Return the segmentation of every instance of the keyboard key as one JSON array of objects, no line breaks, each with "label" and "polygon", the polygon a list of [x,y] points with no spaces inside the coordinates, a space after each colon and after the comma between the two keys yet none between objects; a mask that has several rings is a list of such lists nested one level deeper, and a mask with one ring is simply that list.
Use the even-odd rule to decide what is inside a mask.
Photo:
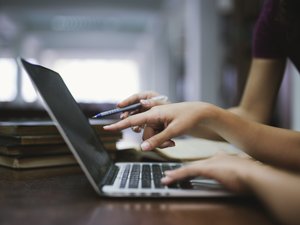
[{"label": "keyboard key", "polygon": [[179,183],[177,182],[175,182],[170,184],[166,187],[174,189],[179,189],[180,187]]},{"label": "keyboard key", "polygon": [[173,170],[177,169],[181,167],[181,165],[177,164],[175,164],[171,166],[172,170]]},{"label": "keyboard key", "polygon": [[142,168],[142,180],[141,182],[142,188],[151,188],[151,170],[150,165],[143,165]]},{"label": "keyboard key", "polygon": [[156,164],[153,164],[152,166],[152,170],[154,185],[155,188],[162,188],[164,187],[161,182],[161,178],[163,177],[162,171],[160,165]]},{"label": "keyboard key", "polygon": [[180,181],[179,184],[180,188],[185,189],[192,189],[193,187],[190,181],[191,180],[182,180],[184,181]]},{"label": "keyboard key", "polygon": [[162,171],[163,173],[168,170],[172,170],[173,169],[169,166],[171,165],[166,164],[162,164]]},{"label": "keyboard key", "polygon": [[115,166],[111,169],[109,176],[108,176],[106,181],[106,185],[113,185],[114,182],[116,177],[117,177],[117,176],[119,172],[119,167]]},{"label": "keyboard key", "polygon": [[129,188],[138,188],[139,181],[140,177],[140,165],[136,164],[135,163],[132,167],[132,168],[129,179]]},{"label": "keyboard key", "polygon": [[[140,180],[141,180],[141,187],[144,188],[148,189],[152,187],[152,181],[153,179],[154,188],[159,188],[157,189],[165,188],[165,186],[161,184],[161,179],[164,175],[164,171],[171,170],[179,168],[182,165],[178,164],[169,164],[171,165],[165,164],[160,164],[156,163],[154,164],[134,164],[131,166],[130,164],[126,166],[122,175],[120,183],[120,188],[125,188],[128,180],[128,188],[138,188]],[[192,186],[190,182],[188,181],[184,181],[182,182],[176,182],[171,184],[166,188],[173,188],[180,189],[178,188],[190,189]]]},{"label": "keyboard key", "polygon": [[121,179],[120,188],[125,188],[128,178],[129,174],[130,168],[131,167],[129,163],[125,168]]},{"label": "keyboard key", "polygon": [[[176,169],[180,167],[180,165],[174,164],[173,165],[167,164],[162,164],[163,177],[164,175],[165,177],[164,172],[168,170],[172,170]],[[176,189],[180,188],[179,183],[177,182],[175,182],[171,184],[166,187]]]}]

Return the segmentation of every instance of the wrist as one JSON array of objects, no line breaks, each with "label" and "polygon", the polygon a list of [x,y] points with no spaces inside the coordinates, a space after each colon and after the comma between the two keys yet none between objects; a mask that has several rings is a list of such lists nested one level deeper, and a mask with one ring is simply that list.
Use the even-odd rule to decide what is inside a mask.
[{"label": "wrist", "polygon": [[201,105],[202,111],[200,115],[199,113],[199,121],[201,121],[201,125],[205,126],[208,128],[212,128],[213,130],[216,126],[216,125],[220,123],[222,118],[225,110],[214,105],[207,103],[205,103],[205,106]]},{"label": "wrist", "polygon": [[248,189],[251,192],[255,192],[255,185],[257,181],[257,178],[261,175],[259,174],[263,174],[266,169],[267,171],[267,166],[260,162],[255,160],[249,159],[248,161],[243,164],[243,166],[239,172],[239,177],[243,183]]}]

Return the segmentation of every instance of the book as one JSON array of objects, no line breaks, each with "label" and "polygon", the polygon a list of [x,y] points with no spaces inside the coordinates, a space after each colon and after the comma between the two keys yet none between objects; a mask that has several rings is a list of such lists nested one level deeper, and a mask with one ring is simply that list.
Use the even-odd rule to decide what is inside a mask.
[{"label": "book", "polygon": [[3,166],[16,169],[23,169],[36,168],[49,167],[66,166],[73,165],[77,165],[77,162],[72,154],[66,154],[62,155],[43,156],[35,157],[13,157],[0,155],[0,165]]},{"label": "book", "polygon": [[[15,156],[29,156],[46,155],[50,155],[66,153],[70,153],[70,151],[67,145],[65,144],[57,144],[49,145],[45,144],[47,145],[20,145],[4,146],[0,146],[0,155]],[[103,144],[107,151],[115,151],[119,148],[117,148],[117,143],[115,142],[104,142]]]},{"label": "book", "polygon": [[63,144],[65,143],[61,136],[59,135],[45,135],[27,136],[29,135],[23,136],[13,136],[15,135],[8,136],[0,135],[0,146],[8,146],[27,145],[32,145],[51,144]]},{"label": "book", "polygon": [[67,154],[71,153],[67,145],[63,144],[56,144],[54,145],[37,145],[29,146],[31,145],[23,146],[0,146],[0,155],[9,156],[35,156],[52,155]]},{"label": "book", "polygon": [[69,165],[63,166],[65,165],[54,167],[45,167],[35,168],[31,169],[31,168],[19,169],[1,166],[1,172],[3,172],[2,176],[2,178],[3,176],[5,181],[12,181],[14,182],[18,180],[19,181],[28,181],[28,179],[44,179],[44,178],[48,179],[52,177],[64,176],[68,175],[81,174],[82,170],[78,164],[74,164],[76,165]]},{"label": "book", "polygon": [[[61,135],[25,135],[21,136],[15,135],[0,135],[0,146],[7,146],[28,145],[35,145],[50,144],[48,145],[55,144],[64,144],[65,142]],[[111,143],[119,141],[122,138],[122,134],[114,135],[105,134],[107,135],[102,134],[101,137],[99,137],[101,141],[105,144],[106,143]]]},{"label": "book", "polygon": [[219,152],[224,152],[229,154],[233,154],[242,155],[246,156],[247,154],[229,143],[220,141],[214,141],[200,138],[188,137],[181,139],[175,139],[176,146],[162,149],[163,148],[159,148],[155,149],[155,152],[165,158],[170,160],[181,161],[191,161],[209,158]]},{"label": "book", "polygon": [[[56,127],[54,122],[52,121],[0,121],[0,134],[3,135],[20,135],[18,136],[27,135],[58,135],[59,133],[58,129]],[[102,134],[107,132],[108,131],[104,131],[103,126],[115,122],[115,120],[107,119],[96,120],[94,119],[90,119],[89,121],[92,127],[98,132]],[[116,131],[117,132],[110,132],[111,135],[115,135],[121,133]]]},{"label": "book", "polygon": [[[1,166],[14,169],[33,169],[51,167],[78,165],[78,164],[72,153],[68,153],[66,154],[47,155],[27,156],[14,156],[0,155],[0,166]],[[112,160],[116,160],[116,151],[114,152],[108,152]]]},{"label": "book", "polygon": [[[9,122],[0,122],[0,166],[17,169],[27,169],[47,167],[52,167],[77,165],[77,163],[68,147],[52,121],[11,121]],[[123,138],[123,133],[119,131],[113,132],[104,131],[103,126],[113,122],[113,120],[89,120],[90,123],[97,133],[104,146],[107,150],[112,159],[116,159],[117,142]]]}]

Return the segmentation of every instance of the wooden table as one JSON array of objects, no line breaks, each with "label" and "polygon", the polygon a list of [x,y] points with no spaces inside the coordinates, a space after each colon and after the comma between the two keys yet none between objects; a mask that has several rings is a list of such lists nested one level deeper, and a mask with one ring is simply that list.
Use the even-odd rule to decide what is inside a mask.
[{"label": "wooden table", "polygon": [[45,224],[57,225],[61,224],[84,225],[104,224],[105,225],[115,224],[126,225],[166,225],[170,224],[174,225],[178,224],[183,225],[195,224],[200,225],[205,224],[212,225],[216,224],[241,225],[270,225],[275,223],[260,203],[254,198],[232,199],[175,199],[115,199],[101,198],[96,194],[79,168],[80,167],[64,167],[58,168],[33,170],[17,171],[0,167],[0,224],[6,225],[27,224]]}]

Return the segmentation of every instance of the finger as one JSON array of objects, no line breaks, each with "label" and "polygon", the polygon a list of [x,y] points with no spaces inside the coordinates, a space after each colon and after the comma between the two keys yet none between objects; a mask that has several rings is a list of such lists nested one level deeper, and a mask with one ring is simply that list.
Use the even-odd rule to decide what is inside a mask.
[{"label": "finger", "polygon": [[166,141],[159,146],[159,148],[163,148],[174,147],[175,146],[175,142],[173,140],[169,140],[167,141]]},{"label": "finger", "polygon": [[162,145],[165,142],[169,140],[173,137],[172,133],[168,127],[166,129],[145,140],[141,145],[142,150],[145,151],[153,150],[155,148]]},{"label": "finger", "polygon": [[132,104],[139,102],[142,99],[148,99],[159,95],[158,93],[151,91],[146,91],[148,92],[143,92],[132,95],[124,100],[118,103],[117,106],[120,107],[124,107],[129,105]]},{"label": "finger", "polygon": [[120,119],[124,119],[128,117],[129,116],[129,112],[127,111],[124,112],[120,114]]},{"label": "finger", "polygon": [[146,108],[143,104],[143,108],[145,109],[137,109],[129,111],[126,111],[120,114],[120,119],[124,119],[130,116],[141,112],[146,110],[150,109],[151,107],[148,108],[146,105]]},{"label": "finger", "polygon": [[156,134],[157,133],[153,128],[146,125],[144,128],[144,130],[142,138],[144,140],[146,140],[150,138]]},{"label": "finger", "polygon": [[129,117],[115,123],[108,125],[104,126],[103,129],[106,130],[112,130],[110,131],[117,130],[122,130],[131,127],[138,126],[142,126],[147,123],[148,116],[149,115],[145,113],[141,113]]},{"label": "finger", "polygon": [[141,99],[140,102],[142,104],[143,108],[148,109],[149,109],[155,106],[164,104],[168,103],[167,100],[167,97],[165,97],[166,99],[160,99],[162,100],[152,98],[150,99]]},{"label": "finger", "polygon": [[138,109],[134,110],[126,111],[120,114],[120,119],[124,119],[130,116],[131,115],[133,115],[140,112],[140,111],[141,110]]},{"label": "finger", "polygon": [[198,176],[201,176],[201,169],[198,167],[200,166],[186,166],[175,170],[169,171],[165,171],[165,177],[161,179],[161,181],[162,183],[167,185],[175,181],[182,180],[186,178]]},{"label": "finger", "polygon": [[[150,138],[156,134],[158,132],[156,131],[151,127],[145,126],[142,139],[145,140],[149,139]],[[172,140],[168,140],[164,142],[158,147],[161,148],[173,147],[175,146],[175,142]]]},{"label": "finger", "polygon": [[143,96],[143,93],[139,93],[132,95],[118,103],[117,106],[118,107],[120,107],[121,108],[129,105],[132,104],[139,102],[140,98],[140,96]]},{"label": "finger", "polygon": [[138,109],[136,110],[129,111],[129,114],[130,116],[136,114],[140,112],[140,110]]}]

